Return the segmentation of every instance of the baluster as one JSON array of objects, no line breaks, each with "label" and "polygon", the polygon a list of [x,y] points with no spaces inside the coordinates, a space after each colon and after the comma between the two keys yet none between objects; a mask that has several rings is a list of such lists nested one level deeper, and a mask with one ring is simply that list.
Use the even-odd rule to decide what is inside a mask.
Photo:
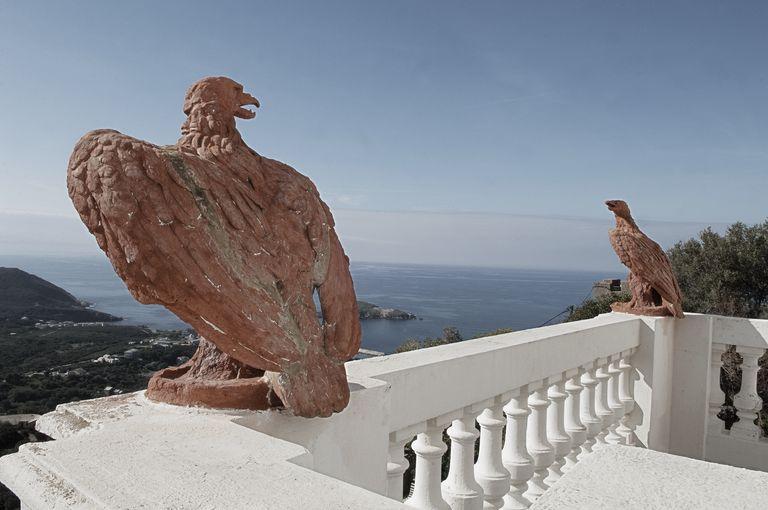
[{"label": "baluster", "polygon": [[437,419],[430,419],[427,423],[426,432],[419,433],[411,445],[416,457],[414,488],[411,496],[404,501],[405,506],[418,509],[431,510],[451,510],[448,504],[441,496],[441,462],[443,454],[448,450],[442,438],[443,425],[437,423]]},{"label": "baluster", "polygon": [[442,497],[449,505],[452,510],[481,510],[483,506],[483,490],[475,479],[474,472],[474,461],[475,443],[479,435],[475,427],[475,418],[477,414],[470,408],[466,408],[460,418],[453,420],[452,425],[447,429],[447,433],[451,440],[451,448],[449,472],[446,479],[442,484]]},{"label": "baluster", "polygon": [[721,387],[721,374],[723,363],[722,356],[727,349],[725,344],[713,343],[712,348],[710,368],[710,384],[709,405],[708,428],[709,433],[719,434],[724,432],[725,428],[725,422],[718,417],[726,398],[725,394]]},{"label": "baluster", "polygon": [[564,421],[565,417],[565,402],[567,395],[565,392],[565,379],[563,374],[557,382],[549,387],[548,392],[548,396],[550,403],[547,414],[547,438],[554,450],[554,460],[549,469],[549,474],[545,482],[550,486],[562,476],[562,469],[565,463],[565,456],[571,451],[571,440],[565,429]]},{"label": "baluster", "polygon": [[625,440],[625,444],[633,446],[636,445],[636,438],[634,433],[635,425],[632,414],[635,404],[633,396],[633,368],[630,362],[631,356],[635,350],[634,348],[623,353],[618,366],[622,373],[619,376],[619,399],[622,403],[624,407],[624,413],[621,418],[617,433],[621,435]]},{"label": "baluster", "polygon": [[404,454],[404,449],[406,444],[413,438],[414,434],[409,434],[404,431],[402,432],[395,432],[390,434],[389,451],[389,456],[387,466],[387,473],[388,483],[387,496],[398,501],[403,501],[403,475],[410,465]]},{"label": "baluster", "polygon": [[625,444],[625,438],[616,432],[619,422],[624,415],[624,406],[619,397],[619,377],[622,372],[619,367],[620,359],[620,355],[611,356],[611,361],[607,368],[607,372],[610,377],[608,384],[607,400],[609,408],[612,412],[611,420],[606,437],[606,442],[610,444]]},{"label": "baluster", "polygon": [[527,488],[527,482],[533,475],[533,461],[526,448],[527,426],[527,419],[531,412],[528,407],[528,398],[529,390],[527,385],[512,393],[512,399],[502,408],[507,417],[505,441],[502,452],[503,465],[510,474],[510,491],[503,498],[504,504],[501,510],[519,510],[528,508],[532,503],[523,495]]},{"label": "baluster", "polygon": [[601,421],[601,428],[599,433],[596,437],[596,441],[595,448],[599,448],[607,443],[606,438],[608,432],[608,428],[611,422],[613,416],[613,412],[608,405],[608,388],[610,376],[606,370],[608,361],[608,358],[603,358],[598,361],[598,368],[596,372],[596,378],[598,382],[595,391],[595,407],[596,413]]},{"label": "baluster", "polygon": [[546,378],[534,391],[528,399],[528,404],[531,409],[531,413],[528,419],[528,425],[526,439],[528,451],[533,460],[534,468],[534,474],[528,484],[528,490],[525,495],[529,500],[533,501],[542,495],[549,488],[545,481],[548,475],[548,469],[555,459],[554,449],[547,439],[547,409],[550,404],[547,394],[548,382]]},{"label": "baluster", "polygon": [[582,453],[578,460],[587,454],[592,452],[596,444],[596,439],[602,427],[602,420],[597,416],[596,409],[596,390],[598,383],[596,376],[596,364],[593,362],[582,367],[585,371],[581,378],[581,382],[584,388],[581,400],[580,418],[587,430],[586,439],[582,446]]},{"label": "baluster", "polygon": [[575,370],[567,372],[566,376],[573,374],[566,383],[565,390],[568,396],[566,402],[565,429],[571,440],[571,449],[565,459],[565,464],[562,472],[566,472],[574,466],[582,452],[581,445],[586,441],[587,435],[587,428],[582,424],[580,416],[580,395],[583,390],[580,380],[581,369],[575,369]]},{"label": "baluster", "polygon": [[502,407],[509,399],[506,395],[495,397],[493,404],[484,410],[477,420],[480,427],[480,438],[478,459],[474,469],[476,479],[482,488],[485,502],[483,506],[484,510],[496,510],[502,507],[504,495],[508,494],[510,487],[510,474],[504,467],[502,459],[502,434],[505,423]]},{"label": "baluster", "polygon": [[757,391],[758,361],[765,351],[764,349],[737,346],[737,351],[743,356],[742,371],[742,379],[740,391],[734,396],[733,401],[739,420],[731,428],[731,435],[745,439],[758,439],[761,433],[759,426],[754,423],[762,406],[762,401]]}]

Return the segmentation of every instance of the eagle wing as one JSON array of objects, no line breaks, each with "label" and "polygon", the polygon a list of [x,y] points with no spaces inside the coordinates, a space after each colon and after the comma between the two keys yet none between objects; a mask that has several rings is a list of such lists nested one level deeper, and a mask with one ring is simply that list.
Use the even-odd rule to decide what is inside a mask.
[{"label": "eagle wing", "polygon": [[[235,228],[231,237],[223,235],[219,224],[224,221],[239,225],[234,199],[216,199],[212,188],[225,188],[214,182],[200,182],[171,149],[159,147],[112,130],[98,130],[86,134],[77,144],[69,163],[67,183],[70,196],[81,218],[135,298],[145,304],[162,304],[227,353],[252,366],[268,370],[280,370],[281,364],[300,359],[299,349],[286,338],[294,334],[295,326],[284,309],[270,269],[272,257],[262,256],[265,262],[255,262],[252,254],[259,254],[261,235],[246,234],[246,220],[242,219],[242,230]],[[222,264],[221,253],[229,257]],[[248,297],[243,305],[244,292]]]},{"label": "eagle wing", "polygon": [[619,256],[620,260],[629,268],[634,276],[647,283],[657,291],[665,301],[673,305],[673,313],[677,316],[682,314],[681,306],[682,295],[669,260],[665,253],[659,245],[639,230],[615,229],[611,234],[611,243]]},{"label": "eagle wing", "polygon": [[[111,130],[98,130],[85,134],[76,145],[69,162],[67,178],[68,192],[83,222],[95,237],[101,249],[107,253],[117,273],[126,281],[145,283],[140,285],[129,285],[129,290],[142,303],[174,302],[174,296],[170,294],[168,275],[165,271],[152,272],[152,268],[168,267],[167,253],[178,248],[161,241],[156,231],[174,224],[190,224],[194,222],[190,207],[183,203],[183,194],[175,194],[169,185],[163,186],[162,181],[169,176],[163,160],[155,152],[158,147]],[[137,239],[155,239],[155,249],[149,250],[137,243]]]}]

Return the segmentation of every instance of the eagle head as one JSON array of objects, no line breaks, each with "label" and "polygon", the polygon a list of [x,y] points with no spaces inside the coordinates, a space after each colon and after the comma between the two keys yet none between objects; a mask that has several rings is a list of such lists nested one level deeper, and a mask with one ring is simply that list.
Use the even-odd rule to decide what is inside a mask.
[{"label": "eagle head", "polygon": [[609,210],[613,212],[617,216],[623,218],[627,220],[631,220],[631,216],[629,206],[625,201],[621,200],[607,200],[605,203]]},{"label": "eagle head", "polygon": [[242,85],[227,77],[207,77],[198,81],[190,87],[186,94],[183,109],[184,113],[189,116],[195,109],[200,108],[207,110],[219,115],[227,115],[244,119],[251,119],[255,117],[255,111],[244,107],[250,105],[257,107],[261,106],[258,100],[249,93],[244,92]]}]

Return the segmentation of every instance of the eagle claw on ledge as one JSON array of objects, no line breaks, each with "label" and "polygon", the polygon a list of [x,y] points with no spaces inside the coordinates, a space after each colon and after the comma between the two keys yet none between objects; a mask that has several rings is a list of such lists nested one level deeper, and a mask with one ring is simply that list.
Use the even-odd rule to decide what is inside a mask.
[{"label": "eagle claw on ledge", "polygon": [[[92,131],[79,140],[70,159],[67,180],[69,194],[79,215],[135,298],[144,304],[162,304],[202,335],[197,352],[188,363],[155,373],[146,392],[150,399],[176,404],[255,409],[283,406],[301,417],[326,416],[344,409],[350,399],[344,363],[358,352],[361,334],[357,304],[347,258],[335,232],[333,217],[310,180],[284,163],[260,156],[245,144],[235,126],[235,118],[250,119],[256,114],[245,106],[259,107],[259,102],[237,83],[225,77],[209,77],[194,83],[185,96],[182,136],[175,145],[161,147],[109,130]],[[318,321],[313,293],[317,290],[324,320]]]}]

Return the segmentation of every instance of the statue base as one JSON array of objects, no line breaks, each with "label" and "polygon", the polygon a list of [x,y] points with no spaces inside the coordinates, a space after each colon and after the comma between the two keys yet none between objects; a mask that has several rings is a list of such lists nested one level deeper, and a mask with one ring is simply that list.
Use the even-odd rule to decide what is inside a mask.
[{"label": "statue base", "polygon": [[159,402],[187,406],[199,406],[222,409],[264,410],[275,407],[282,407],[282,403],[272,390],[271,385],[264,371],[247,366],[221,351],[212,343],[201,337],[198,349],[190,360],[182,365],[161,370],[154,374],[149,382],[146,395],[149,399]]},{"label": "statue base", "polygon": [[611,304],[611,310],[615,312],[646,316],[654,316],[658,317],[673,316],[672,312],[667,307],[654,305],[646,306],[639,305],[632,306],[627,302],[616,302]]}]

